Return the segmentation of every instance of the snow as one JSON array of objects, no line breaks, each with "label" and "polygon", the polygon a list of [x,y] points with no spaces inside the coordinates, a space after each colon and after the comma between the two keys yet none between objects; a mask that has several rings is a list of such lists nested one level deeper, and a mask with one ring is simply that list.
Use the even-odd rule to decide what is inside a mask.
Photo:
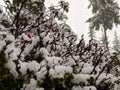
[{"label": "snow", "polygon": [[72,90],[84,90],[79,86],[74,86],[73,85]]},{"label": "snow", "polygon": [[87,86],[82,89],[84,90],[98,90],[93,86]]},{"label": "snow", "polygon": [[71,66],[76,65],[75,61],[73,59],[69,58],[67,58],[68,60],[66,64],[65,65]]},{"label": "snow", "polygon": [[14,62],[9,60],[7,64],[6,64],[9,69],[10,67],[10,71],[14,76],[15,78],[16,76],[17,78],[18,74],[16,70],[16,66]]},{"label": "snow", "polygon": [[44,90],[44,88],[36,88],[36,90]]},{"label": "snow", "polygon": [[47,62],[49,67],[52,67],[56,65],[59,65],[60,61],[61,61],[63,60],[59,57],[51,56],[53,57],[45,57],[45,59]]},{"label": "snow", "polygon": [[45,76],[47,72],[46,67],[43,67],[39,70],[41,71],[36,72],[36,75],[38,80],[43,80],[41,79],[45,78]]},{"label": "snow", "polygon": [[[0,34],[0,36],[5,35],[9,34],[8,33],[4,31],[1,31]],[[2,26],[1,24],[0,27]],[[1,30],[2,30],[2,29],[1,28]]]},{"label": "snow", "polygon": [[120,85],[115,84],[114,89],[115,90],[120,90]]},{"label": "snow", "polygon": [[67,57],[67,63],[64,64],[67,66],[71,66],[76,65],[75,60],[71,58],[71,56]]},{"label": "snow", "polygon": [[43,48],[40,49],[40,53],[45,57],[50,55],[50,54],[47,49],[43,47]]},{"label": "snow", "polygon": [[74,74],[74,78],[72,82],[78,84],[81,82],[83,82],[87,83],[87,79],[88,79],[92,76],[85,74]]},{"label": "snow", "polygon": [[56,45],[56,48],[59,52],[61,50],[61,46],[60,45]]},{"label": "snow", "polygon": [[83,87],[77,86],[75,86],[71,89],[74,90],[98,90],[93,86],[86,86],[82,88]]},{"label": "snow", "polygon": [[24,32],[22,35],[22,38],[27,41],[31,41],[31,37],[30,39]]},{"label": "snow", "polygon": [[30,83],[28,85],[24,85],[25,89],[26,90],[35,90],[36,89],[37,81],[35,79],[31,78]]},{"label": "snow", "polygon": [[81,72],[81,73],[86,74],[90,74],[92,71],[94,67],[91,65],[87,63],[85,63]]},{"label": "snow", "polygon": [[99,77],[96,83],[98,84],[103,80],[106,78],[107,80],[108,78],[108,80],[113,78],[113,75],[111,74],[107,74],[106,76],[106,73],[102,73]]},{"label": "snow", "polygon": [[6,44],[5,40],[1,40],[3,41],[0,41],[0,50],[1,52],[3,48]]},{"label": "snow", "polygon": [[24,76],[27,72],[27,70],[33,71],[35,74],[40,68],[40,64],[35,61],[31,61],[27,63],[25,62],[20,62],[20,71]]},{"label": "snow", "polygon": [[50,46],[51,48],[51,45],[47,45],[46,49],[47,49],[49,53],[51,50]]},{"label": "snow", "polygon": [[40,35],[42,38],[45,37],[46,33],[47,32],[43,32],[41,33],[40,34]]},{"label": "snow", "polygon": [[20,64],[21,69],[20,67],[20,71],[24,76],[27,72],[27,68],[28,70],[27,65],[29,63],[25,62],[23,63],[22,61]]},{"label": "snow", "polygon": [[15,37],[12,35],[7,35],[6,37],[6,41],[15,41]]},{"label": "snow", "polygon": [[65,73],[66,74],[69,74],[73,72],[72,68],[68,66],[55,66],[55,69],[50,69],[49,73],[52,78],[64,78]]},{"label": "snow", "polygon": [[5,52],[7,56],[10,60],[17,60],[18,58],[19,52],[20,54],[20,49],[15,47],[15,45],[16,44],[12,43],[10,44],[6,47],[6,51]]},{"label": "snow", "polygon": [[32,42],[31,44],[27,43],[27,44],[24,51],[23,52],[24,56],[29,54],[29,53],[37,43],[38,41],[39,43],[39,37],[33,37],[31,38]]},{"label": "snow", "polygon": [[57,21],[54,19],[53,18],[52,25],[55,27],[57,25]]},{"label": "snow", "polygon": [[40,66],[40,64],[35,61],[32,61],[28,63],[27,66],[30,71],[33,71],[37,72],[39,70]]}]

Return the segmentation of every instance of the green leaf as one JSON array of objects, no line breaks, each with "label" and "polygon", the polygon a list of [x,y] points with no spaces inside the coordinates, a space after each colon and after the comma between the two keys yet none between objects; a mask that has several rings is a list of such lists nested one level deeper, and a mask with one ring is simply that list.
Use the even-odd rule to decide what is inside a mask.
[{"label": "green leaf", "polygon": [[36,58],[35,60],[39,63],[42,61],[43,61],[44,58],[40,53]]}]

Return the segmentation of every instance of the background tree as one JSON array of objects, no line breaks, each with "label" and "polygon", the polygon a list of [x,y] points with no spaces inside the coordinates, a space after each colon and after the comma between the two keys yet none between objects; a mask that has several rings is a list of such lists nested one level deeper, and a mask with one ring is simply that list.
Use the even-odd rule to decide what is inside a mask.
[{"label": "background tree", "polygon": [[[103,46],[106,46],[105,36],[103,30],[100,38],[100,41]],[[107,43],[109,43],[108,40]],[[107,36],[107,38],[108,38],[108,37]]]},{"label": "background tree", "polygon": [[119,13],[120,7],[119,9],[118,3],[114,0],[89,0],[90,2],[90,6],[89,4],[88,8],[92,7],[92,10],[93,16],[86,21],[89,22],[91,26],[91,28],[95,29],[93,30],[98,30],[102,29],[104,33],[105,41],[106,48],[109,50],[108,43],[107,34],[107,30],[111,30],[113,28],[114,24],[116,25],[120,24]]},{"label": "background tree", "polygon": [[89,37],[91,40],[95,40],[95,36],[96,38],[95,34],[96,34],[95,30],[93,30],[90,26],[89,29],[89,33],[88,31]]},{"label": "background tree", "polygon": [[118,54],[120,54],[120,40],[118,35],[115,29],[114,35],[113,46],[113,50]]}]

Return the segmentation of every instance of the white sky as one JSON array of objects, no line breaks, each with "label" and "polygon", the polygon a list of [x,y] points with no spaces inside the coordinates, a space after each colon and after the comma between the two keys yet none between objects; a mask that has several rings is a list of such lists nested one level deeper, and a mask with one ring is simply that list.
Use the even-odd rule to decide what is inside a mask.
[{"label": "white sky", "polygon": [[69,20],[68,18],[68,23],[72,28],[79,36],[79,37],[83,34],[86,36],[84,37],[88,37],[88,33],[87,35],[88,31],[88,27],[90,25],[87,23],[85,23],[88,18],[88,16],[91,16],[90,10],[87,9],[87,7],[89,4],[88,0],[76,0],[72,1],[74,0],[69,0],[70,8],[70,10],[68,14]]},{"label": "white sky", "polygon": [[[65,0],[69,2],[70,6],[70,8],[68,14],[68,18],[69,18],[67,22],[71,27],[72,29],[78,36],[79,38],[83,33],[85,38],[87,41],[89,38],[88,39],[89,24],[84,22],[93,14],[91,14],[91,10],[89,9],[87,9],[87,8],[89,4],[88,0]],[[55,3],[56,5],[59,0],[46,0],[46,3],[44,3],[48,6],[50,6],[52,4],[54,5]],[[108,30],[107,33],[108,33],[109,41],[113,42],[112,41],[114,33],[114,30]],[[98,33],[98,30],[96,36],[99,38],[101,36],[101,32],[99,31]],[[3,0],[0,0],[0,5],[3,5]],[[118,30],[117,30],[118,32],[120,31]],[[119,32],[118,34],[120,34]]]},{"label": "white sky", "polygon": [[[83,34],[86,36],[84,37],[88,37],[87,32],[88,34],[88,28],[89,24],[84,22],[88,19],[88,16],[92,15],[90,13],[91,11],[87,9],[87,7],[89,4],[88,0],[65,0],[69,2],[70,6],[70,8],[68,14],[68,18],[69,18],[67,22],[71,27],[72,29],[79,37]],[[52,4],[56,4],[59,0],[46,0],[46,5],[49,6]]]}]

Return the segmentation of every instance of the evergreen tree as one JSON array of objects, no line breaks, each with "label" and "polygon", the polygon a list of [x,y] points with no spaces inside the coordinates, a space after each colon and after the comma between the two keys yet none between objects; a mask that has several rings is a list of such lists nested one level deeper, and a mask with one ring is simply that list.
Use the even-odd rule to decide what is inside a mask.
[{"label": "evergreen tree", "polygon": [[[105,46],[106,46],[105,35],[103,31],[102,30],[102,34],[100,38],[100,42]],[[108,41],[107,43],[109,43]]]},{"label": "evergreen tree", "polygon": [[105,45],[105,37],[103,31],[102,34],[100,38],[101,43],[104,45]]},{"label": "evergreen tree", "polygon": [[91,40],[95,40],[95,33],[96,35],[95,30],[93,30],[90,26],[89,29],[89,33],[88,31],[89,37]]},{"label": "evergreen tree", "polygon": [[111,30],[112,29],[114,24],[116,25],[120,24],[119,15],[119,11],[120,9],[117,2],[114,0],[89,0],[90,2],[90,6],[89,4],[88,8],[92,7],[92,9],[93,17],[90,18],[86,21],[89,22],[91,26],[89,26],[95,30],[98,30],[103,29],[104,34],[105,38],[105,44],[107,49],[109,50],[108,44],[107,31],[107,30]]},{"label": "evergreen tree", "polygon": [[115,29],[114,35],[113,48],[113,49],[116,53],[120,54],[120,40],[118,35],[117,34],[116,30]]}]

